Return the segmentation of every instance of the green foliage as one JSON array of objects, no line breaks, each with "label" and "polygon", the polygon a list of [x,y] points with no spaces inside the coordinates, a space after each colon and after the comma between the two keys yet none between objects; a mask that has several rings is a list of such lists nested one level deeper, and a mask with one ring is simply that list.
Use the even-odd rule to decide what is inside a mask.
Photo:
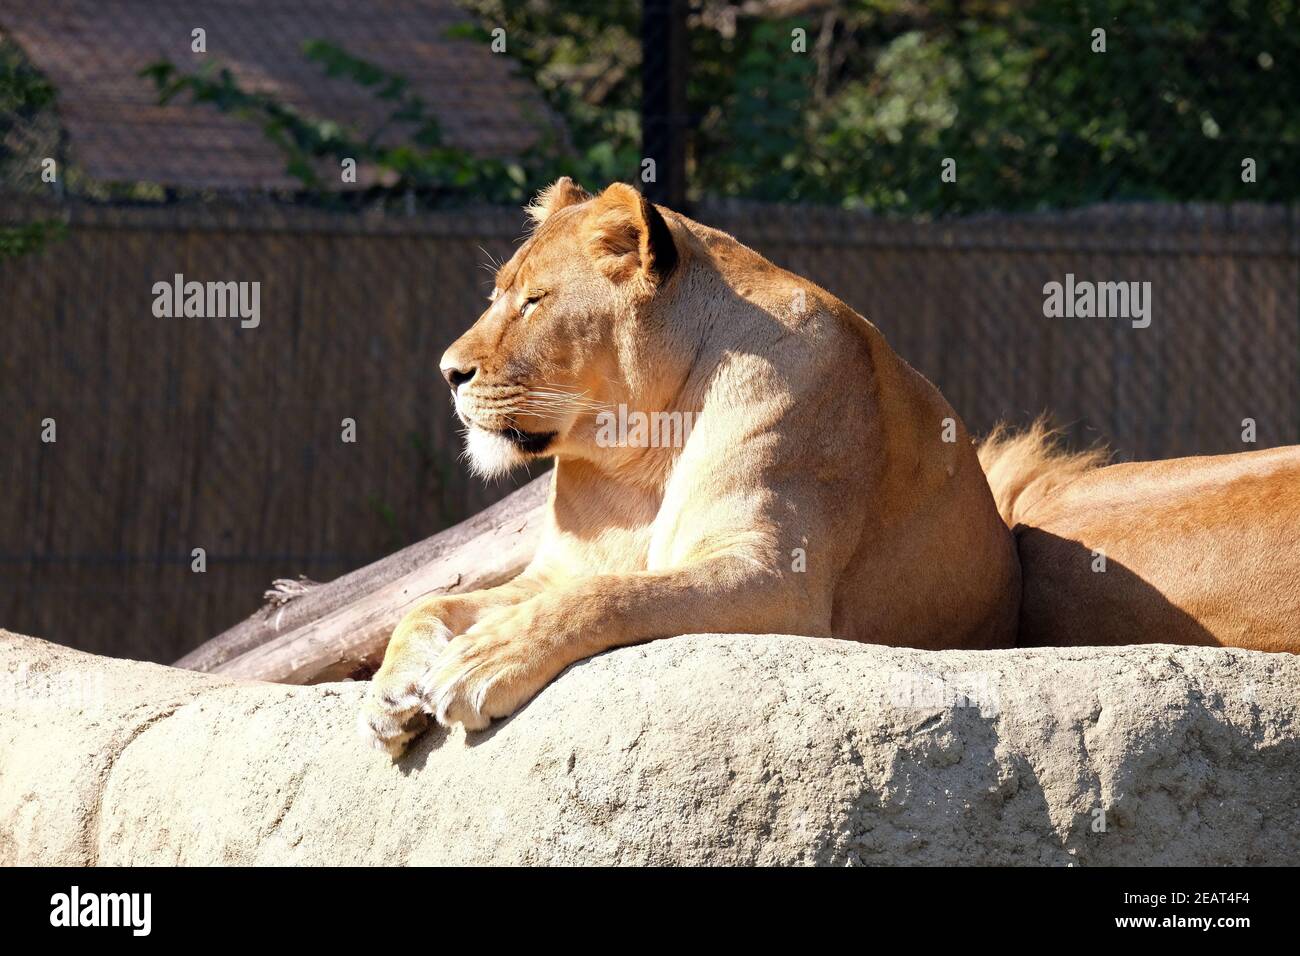
[{"label": "green foliage", "polygon": [[[39,118],[47,117],[56,103],[56,90],[26,60],[10,41],[0,37],[0,176],[7,178],[14,173],[9,167],[22,159],[16,158],[8,147],[12,131],[31,125]],[[0,225],[0,261],[39,252],[52,242],[66,235],[66,224],[60,220],[48,219],[13,225]]]},{"label": "green foliage", "polygon": [[[74,195],[80,198],[101,201],[157,201],[163,197],[164,189],[155,183],[112,183],[96,180],[70,160],[66,146],[66,135],[57,112],[57,90],[28,60],[12,40],[0,36],[0,189],[20,194],[42,197]],[[57,160],[57,182],[47,182],[42,176],[46,159]],[[12,242],[22,243],[20,238],[11,238]]]},{"label": "green foliage", "polygon": [[729,68],[717,78],[728,104],[723,114],[711,117],[700,131],[694,177],[700,192],[742,195],[765,193],[797,200],[801,190],[800,158],[809,134],[803,108],[817,68],[810,57],[790,53],[790,33],[786,23],[760,21],[753,23],[725,60]]},{"label": "green foliage", "polygon": [[39,220],[14,226],[0,226],[0,259],[16,257],[41,251],[49,242],[62,238],[66,235],[66,224],[58,220]]},{"label": "green foliage", "polygon": [[641,158],[640,129],[640,0],[532,0],[522,3],[511,0],[460,0],[460,5],[475,16],[479,26],[459,31],[459,35],[487,44],[493,28],[506,30],[508,54],[518,65],[521,74],[539,90],[552,111],[564,121],[568,142],[556,148],[538,173],[539,183],[564,173],[592,187],[616,180],[631,181],[638,172]]},{"label": "green foliage", "polygon": [[[1287,170],[1286,158],[1300,143],[1300,115],[1287,105],[1300,85],[1300,26],[1291,0],[1246,0],[1170,7],[1146,0],[1055,0],[1032,4],[1021,18],[961,20],[932,40],[942,57],[959,72],[938,98],[951,105],[952,120],[933,126],[934,147],[906,157],[901,179],[910,179],[904,208],[946,207],[959,209],[1061,206],[1107,199],[1286,201],[1300,196],[1300,179]],[[949,196],[936,195],[945,185],[929,174],[945,155],[958,158],[961,177]],[[1253,185],[1241,182],[1241,160],[1251,156],[1266,173]],[[1106,53],[1092,51],[1093,29],[1106,29]]]},{"label": "green foliage", "polygon": [[[39,181],[39,159],[52,154],[57,133],[54,111],[56,92],[53,86],[31,66],[16,45],[0,34],[0,187],[16,181],[30,187]],[[17,230],[5,230],[2,255],[16,255],[15,249],[26,248],[29,236]]]},{"label": "green foliage", "polygon": [[394,193],[410,194],[429,201],[457,192],[494,201],[515,202],[524,199],[526,175],[520,164],[473,157],[469,153],[443,144],[439,124],[422,99],[410,91],[408,81],[356,57],[328,41],[315,40],[304,43],[303,54],[331,77],[349,79],[389,106],[385,120],[364,135],[331,120],[307,116],[273,96],[244,90],[228,69],[213,64],[193,74],[180,73],[170,62],[162,61],[149,65],[139,74],[154,81],[162,104],[184,94],[193,102],[210,104],[219,110],[254,122],[286,155],[286,172],[314,193],[326,192],[326,176],[337,177],[345,158],[376,168],[384,185]]},{"label": "green foliage", "polygon": [[[1300,21],[1296,0],[1196,0],[1173,5],[1155,0],[934,0],[924,4],[887,0],[811,5],[807,17],[771,16],[790,5],[704,0],[692,8],[688,102],[693,118],[690,178],[695,195],[858,205],[908,213],[1068,206],[1109,199],[1290,201],[1300,197],[1300,178],[1290,169],[1300,140],[1300,112],[1293,107],[1300,84]],[[611,176],[593,175],[591,184],[633,176],[636,169],[639,49],[636,3],[622,0],[608,5],[568,0],[460,0],[486,27],[505,26],[513,55],[569,124],[577,154],[589,159],[611,143]],[[957,161],[958,181],[944,184],[938,173],[946,156]],[[1241,159],[1258,161],[1258,183],[1241,182]],[[1092,52],[1092,29],[1106,29],[1107,53]],[[792,50],[792,30],[806,31],[806,53]]]},{"label": "green foliage", "polygon": [[[807,16],[772,15],[791,5],[703,0],[692,8],[688,105],[693,122],[689,158],[693,196],[848,204],[905,214],[1069,206],[1110,199],[1291,201],[1300,198],[1300,180],[1290,168],[1300,141],[1300,113],[1293,104],[1300,82],[1300,0],[1195,0],[1175,6],[1151,0],[932,0],[870,0],[799,7]],[[565,142],[549,140],[518,164],[479,160],[444,144],[435,119],[404,80],[324,42],[309,43],[303,52],[330,75],[354,81],[388,106],[388,120],[363,137],[331,121],[305,117],[272,98],[240,90],[226,70],[181,77],[168,63],[149,68],[165,99],[182,93],[252,119],[286,151],[288,171],[315,190],[347,155],[379,168],[388,187],[432,201],[459,195],[513,203],[563,172],[591,186],[636,178],[640,161],[640,0],[529,0],[459,0],[477,21],[453,31],[468,41],[489,43],[491,29],[505,28],[509,55],[566,126]],[[1258,165],[1258,182],[1242,183],[1241,162],[1249,156]],[[939,175],[946,158],[956,160],[957,182],[943,182]],[[1092,30],[1106,30],[1106,53],[1092,51]],[[806,51],[792,48],[795,29],[805,31]]]},{"label": "green foliage", "polygon": [[12,43],[0,37],[0,134],[20,122],[29,122],[41,111],[55,104],[55,91],[52,85],[37,71],[31,66]]}]

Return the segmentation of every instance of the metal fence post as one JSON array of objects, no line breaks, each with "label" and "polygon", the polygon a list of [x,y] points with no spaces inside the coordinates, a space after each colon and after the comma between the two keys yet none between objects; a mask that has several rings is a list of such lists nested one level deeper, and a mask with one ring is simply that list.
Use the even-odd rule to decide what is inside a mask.
[{"label": "metal fence post", "polygon": [[652,201],[683,210],[686,200],[686,140],[687,120],[686,85],[688,66],[687,24],[687,0],[644,0],[642,30],[642,160],[654,160],[653,176],[649,176],[644,166],[638,172],[643,192]]}]

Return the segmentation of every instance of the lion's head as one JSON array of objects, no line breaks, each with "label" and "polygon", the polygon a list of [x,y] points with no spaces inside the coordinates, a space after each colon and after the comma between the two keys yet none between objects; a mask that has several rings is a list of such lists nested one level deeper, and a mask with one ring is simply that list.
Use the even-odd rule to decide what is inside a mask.
[{"label": "lion's head", "polygon": [[535,456],[563,455],[576,439],[570,432],[610,394],[609,385],[623,380],[621,361],[659,288],[673,271],[679,257],[670,229],[659,211],[631,187],[617,182],[594,198],[566,176],[544,190],[527,210],[534,223],[533,233],[498,272],[488,309],[443,355],[440,368],[453,393],[457,414],[466,426],[467,448],[475,469],[486,475],[499,474]]}]

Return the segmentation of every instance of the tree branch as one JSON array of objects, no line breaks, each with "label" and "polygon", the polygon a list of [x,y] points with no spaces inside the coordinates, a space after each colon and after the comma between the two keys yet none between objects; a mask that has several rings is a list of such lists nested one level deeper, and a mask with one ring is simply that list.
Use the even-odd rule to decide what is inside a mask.
[{"label": "tree branch", "polygon": [[177,661],[176,667],[266,680],[305,683],[341,677],[382,652],[392,628],[410,603],[429,593],[453,593],[494,586],[518,574],[531,558],[540,528],[542,511],[551,483],[550,474],[541,476],[470,519],[412,546],[325,584],[290,582],[287,589],[278,581],[268,596],[268,604],[249,618],[212,639]]}]

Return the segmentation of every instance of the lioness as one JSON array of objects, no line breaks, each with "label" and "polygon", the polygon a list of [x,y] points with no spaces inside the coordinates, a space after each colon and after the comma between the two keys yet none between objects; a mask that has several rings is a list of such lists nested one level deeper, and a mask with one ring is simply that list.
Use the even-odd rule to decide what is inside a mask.
[{"label": "lioness", "polygon": [[1018,434],[1000,429],[982,443],[979,453],[1000,509],[1017,538],[1023,581],[1019,645],[1109,645],[1153,642],[1215,645],[1300,654],[1300,446],[1226,455],[1117,464],[1103,467],[1105,456],[1097,451],[1065,453],[1041,422]]},{"label": "lioness", "polygon": [[[816,285],[778,268],[730,236],[645,201],[632,187],[615,183],[594,198],[565,177],[543,191],[529,209],[535,230],[498,273],[487,311],[441,358],[475,469],[489,476],[542,456],[556,459],[545,529],[535,557],[521,576],[502,586],[469,594],[430,597],[398,623],[362,714],[362,732],[396,756],[432,715],[440,724],[476,729],[513,712],[568,665],[611,647],[693,632],[789,633],[929,648],[989,648],[1014,642],[1020,575],[1010,534],[1001,520],[966,430],[938,390],[894,353],[874,326]],[[600,419],[612,412],[690,416],[690,436],[675,444],[622,439],[645,429],[613,429]]]}]

